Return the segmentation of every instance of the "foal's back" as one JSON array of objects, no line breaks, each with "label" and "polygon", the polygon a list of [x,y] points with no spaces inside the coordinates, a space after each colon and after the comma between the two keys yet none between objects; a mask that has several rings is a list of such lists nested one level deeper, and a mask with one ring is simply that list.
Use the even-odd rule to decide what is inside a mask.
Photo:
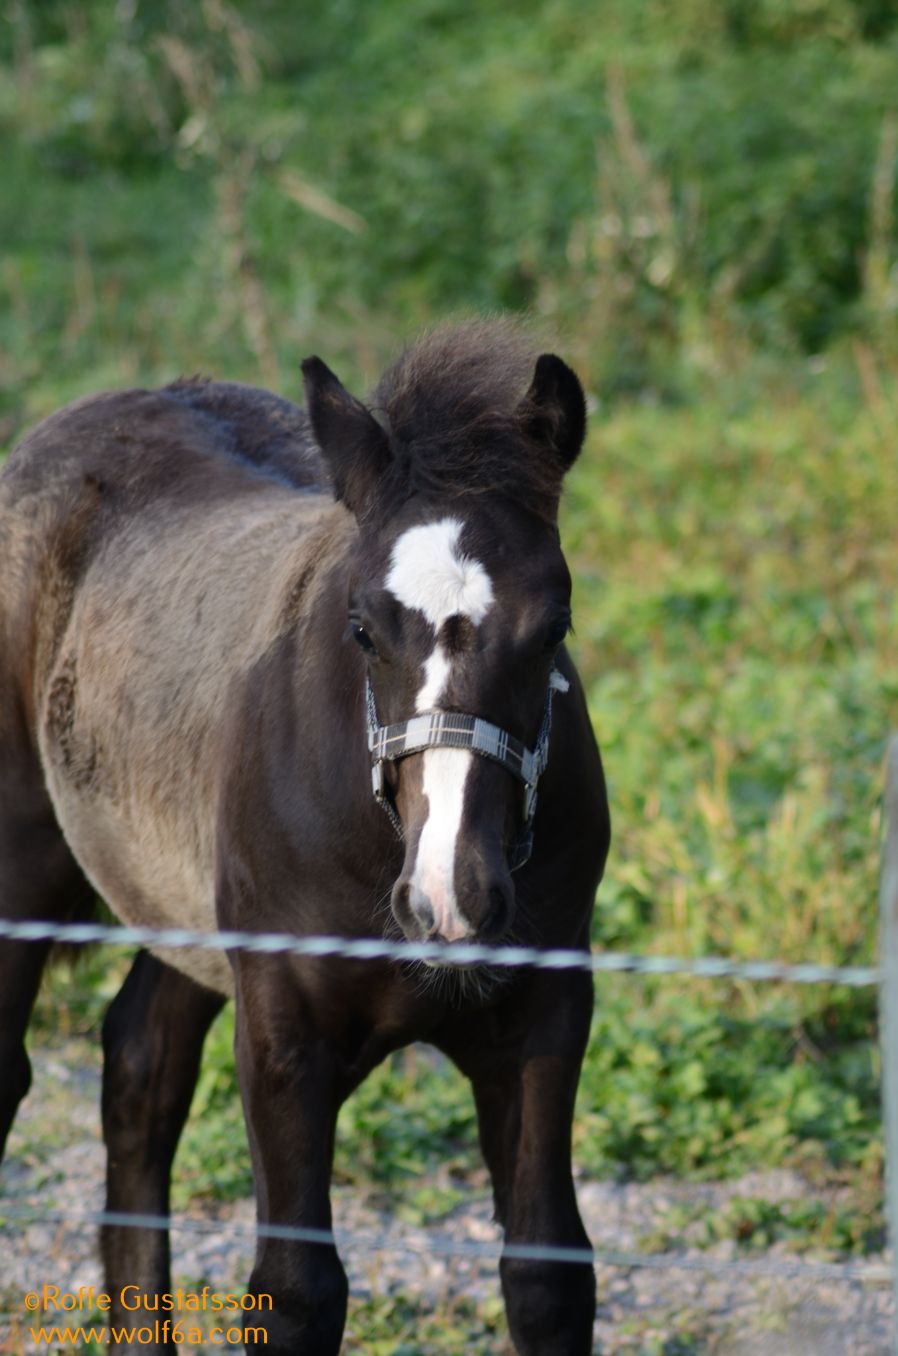
[{"label": "foal's back", "polygon": [[[222,714],[231,688],[283,628],[296,575],[323,570],[343,548],[349,517],[335,505],[303,410],[269,393],[229,384],[185,380],[160,391],[126,391],[83,400],[50,417],[20,443],[0,476],[0,742],[13,756],[39,770],[66,838],[90,880],[127,922],[214,926],[213,861]],[[228,984],[227,962],[220,957],[203,958],[201,974],[188,955],[192,974],[219,988]]]}]

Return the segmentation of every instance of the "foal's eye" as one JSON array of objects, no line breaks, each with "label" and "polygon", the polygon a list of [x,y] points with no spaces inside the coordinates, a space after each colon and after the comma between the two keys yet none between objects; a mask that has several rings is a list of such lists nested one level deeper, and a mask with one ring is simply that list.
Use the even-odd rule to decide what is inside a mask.
[{"label": "foal's eye", "polygon": [[376,653],[376,648],[370,636],[364,627],[359,623],[355,621],[350,621],[350,632],[353,638],[360,647],[367,653],[372,655]]},{"label": "foal's eye", "polygon": [[554,651],[563,641],[571,628],[571,618],[568,613],[555,619],[546,633],[544,644],[544,651],[549,652]]}]

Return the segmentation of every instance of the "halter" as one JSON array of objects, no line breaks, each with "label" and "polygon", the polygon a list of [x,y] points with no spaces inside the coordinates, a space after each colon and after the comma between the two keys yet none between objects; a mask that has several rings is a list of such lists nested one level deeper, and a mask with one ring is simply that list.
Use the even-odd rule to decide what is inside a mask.
[{"label": "halter", "polygon": [[550,675],[542,720],[535,747],[532,751],[506,731],[476,716],[452,712],[431,711],[391,725],[379,726],[371,681],[366,682],[366,705],[369,748],[372,766],[372,783],[374,798],[387,814],[398,836],[404,838],[402,823],[387,789],[384,772],[386,762],[395,762],[409,755],[429,748],[446,747],[472,751],[497,763],[524,783],[523,823],[509,856],[509,869],[515,871],[529,860],[532,850],[537,783],[547,764],[551,729],[552,703],[555,691],[568,691],[569,683],[554,667]]}]

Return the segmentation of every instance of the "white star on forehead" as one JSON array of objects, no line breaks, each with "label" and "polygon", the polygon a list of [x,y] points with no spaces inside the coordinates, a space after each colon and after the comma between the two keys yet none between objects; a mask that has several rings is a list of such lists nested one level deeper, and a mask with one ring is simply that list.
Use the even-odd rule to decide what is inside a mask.
[{"label": "white star on forehead", "polygon": [[484,618],[494,598],[490,577],[480,562],[463,554],[458,544],[463,525],[460,519],[448,518],[410,528],[395,543],[385,585],[404,606],[420,611],[437,630],[448,617],[461,614],[477,624]]}]

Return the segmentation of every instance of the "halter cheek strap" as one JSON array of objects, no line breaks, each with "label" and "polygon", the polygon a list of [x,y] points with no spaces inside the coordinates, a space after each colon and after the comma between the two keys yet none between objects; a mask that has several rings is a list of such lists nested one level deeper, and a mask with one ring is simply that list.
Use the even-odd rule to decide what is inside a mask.
[{"label": "halter cheek strap", "polygon": [[532,751],[506,731],[476,716],[453,712],[434,711],[415,716],[406,721],[384,726],[379,725],[370,680],[366,685],[366,705],[369,748],[372,766],[372,785],[374,797],[387,814],[399,837],[403,837],[403,826],[386,786],[384,765],[429,748],[448,747],[474,752],[499,764],[524,784],[523,823],[509,855],[509,867],[513,871],[524,865],[531,855],[538,780],[547,766],[554,692],[568,690],[569,682],[554,667],[550,676],[542,720],[536,744]]}]

